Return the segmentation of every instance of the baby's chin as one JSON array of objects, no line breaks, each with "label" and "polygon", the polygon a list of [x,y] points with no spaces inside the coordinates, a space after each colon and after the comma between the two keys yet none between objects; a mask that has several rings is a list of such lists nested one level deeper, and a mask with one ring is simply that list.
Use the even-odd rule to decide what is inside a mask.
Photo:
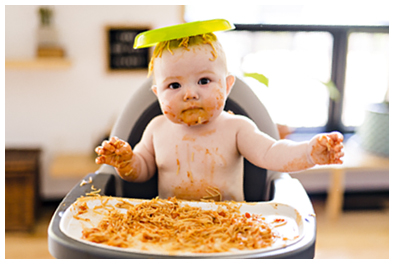
[{"label": "baby's chin", "polygon": [[200,125],[207,124],[210,120],[211,115],[201,108],[195,108],[197,109],[192,109],[183,111],[179,116],[179,118],[175,118],[171,116],[167,116],[172,122],[180,124],[184,124],[188,126],[196,126]]},{"label": "baby's chin", "polygon": [[208,112],[201,108],[195,108],[197,109],[192,109],[184,111],[181,113],[180,118],[184,124],[188,125],[189,126],[193,126],[205,124],[209,122],[210,118],[210,116]]}]

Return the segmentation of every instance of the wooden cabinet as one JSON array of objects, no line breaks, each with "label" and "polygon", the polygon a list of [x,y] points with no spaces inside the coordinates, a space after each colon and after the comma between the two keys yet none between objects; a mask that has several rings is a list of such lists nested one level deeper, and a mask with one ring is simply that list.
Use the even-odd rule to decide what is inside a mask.
[{"label": "wooden cabinet", "polygon": [[5,230],[21,230],[26,231],[31,230],[34,226],[37,208],[39,200],[39,181],[40,153],[40,149],[6,149],[5,152]]}]

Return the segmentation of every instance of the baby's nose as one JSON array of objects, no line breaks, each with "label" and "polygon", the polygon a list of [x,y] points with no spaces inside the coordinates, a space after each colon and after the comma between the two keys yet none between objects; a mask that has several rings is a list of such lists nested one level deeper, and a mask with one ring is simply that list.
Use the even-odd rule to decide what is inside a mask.
[{"label": "baby's nose", "polygon": [[186,101],[193,99],[197,100],[199,99],[199,95],[198,95],[197,91],[193,90],[195,89],[189,88],[187,88],[183,100]]}]

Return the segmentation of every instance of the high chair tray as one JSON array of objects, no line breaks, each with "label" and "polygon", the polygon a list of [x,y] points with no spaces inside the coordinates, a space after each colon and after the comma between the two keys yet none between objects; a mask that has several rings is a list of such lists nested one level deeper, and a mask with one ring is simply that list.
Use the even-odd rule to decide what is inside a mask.
[{"label": "high chair tray", "polygon": [[[299,211],[289,205],[275,202],[237,203],[230,203],[233,205],[240,205],[240,214],[246,214],[250,215],[257,214],[265,217],[265,221],[270,223],[283,222],[284,224],[274,228],[281,237],[272,245],[264,248],[251,250],[244,250],[232,249],[228,252],[212,253],[195,253],[188,251],[179,250],[175,251],[169,250],[157,244],[148,244],[137,241],[133,247],[127,248],[123,248],[90,242],[82,239],[82,232],[84,228],[89,228],[97,225],[105,216],[108,210],[119,210],[122,214],[126,214],[127,208],[120,208],[116,205],[121,202],[125,202],[133,205],[137,205],[151,200],[134,199],[114,197],[98,196],[100,197],[85,197],[77,200],[65,210],[60,223],[60,229],[65,235],[73,240],[86,245],[97,247],[97,249],[108,250],[138,258],[153,257],[201,257],[226,258],[255,256],[272,251],[279,251],[293,246],[303,239],[308,216],[301,215]],[[187,205],[200,208],[204,210],[217,210],[220,204],[212,202],[194,202],[178,201],[181,207]],[[77,214],[84,207],[83,213]]]}]

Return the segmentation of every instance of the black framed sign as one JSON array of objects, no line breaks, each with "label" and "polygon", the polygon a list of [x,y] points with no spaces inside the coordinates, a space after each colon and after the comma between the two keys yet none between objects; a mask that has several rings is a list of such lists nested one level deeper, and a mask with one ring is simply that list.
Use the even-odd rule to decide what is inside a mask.
[{"label": "black framed sign", "polygon": [[123,26],[118,27],[114,26],[108,26],[106,30],[107,38],[107,67],[109,71],[125,71],[139,69],[147,69],[150,60],[149,56],[149,48],[135,49],[133,47],[135,36],[140,33],[149,29],[145,28],[138,28]]}]

